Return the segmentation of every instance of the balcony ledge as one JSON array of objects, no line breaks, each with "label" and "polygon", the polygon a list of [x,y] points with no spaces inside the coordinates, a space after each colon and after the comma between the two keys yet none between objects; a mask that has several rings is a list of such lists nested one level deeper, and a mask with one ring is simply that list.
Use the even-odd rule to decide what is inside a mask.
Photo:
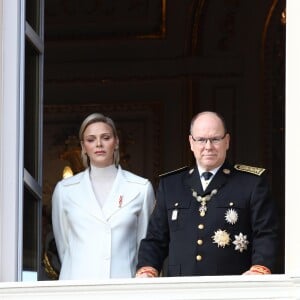
[{"label": "balcony ledge", "polygon": [[213,277],[209,276],[199,277],[189,277],[126,279],[116,279],[93,281],[50,281],[28,282],[5,282],[0,283],[0,299],[7,299],[12,300],[23,299],[60,299],[85,300],[94,299],[109,300],[118,299],[127,300],[141,299],[145,300],[162,299],[169,300],[173,299],[180,300],[205,299],[228,299],[232,300],[237,299],[253,299],[257,300],[262,299],[300,299],[300,277],[295,277],[284,275],[267,275],[261,276],[252,275],[248,276],[221,276]]}]

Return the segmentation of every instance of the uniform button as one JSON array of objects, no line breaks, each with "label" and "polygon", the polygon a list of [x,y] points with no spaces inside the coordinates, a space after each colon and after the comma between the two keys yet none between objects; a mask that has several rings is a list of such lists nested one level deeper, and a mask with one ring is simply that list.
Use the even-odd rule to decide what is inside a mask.
[{"label": "uniform button", "polygon": [[196,258],[197,261],[201,261],[202,260],[202,256],[201,255],[197,255]]},{"label": "uniform button", "polygon": [[198,227],[200,229],[204,229],[204,225],[203,224],[199,224]]},{"label": "uniform button", "polygon": [[203,243],[203,240],[199,239],[198,241],[197,239],[197,244],[200,245],[204,244]]}]

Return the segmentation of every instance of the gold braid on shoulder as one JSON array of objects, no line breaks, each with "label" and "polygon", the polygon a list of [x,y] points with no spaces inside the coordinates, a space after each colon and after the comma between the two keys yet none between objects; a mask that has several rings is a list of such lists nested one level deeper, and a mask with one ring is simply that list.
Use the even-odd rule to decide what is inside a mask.
[{"label": "gold braid on shoulder", "polygon": [[235,169],[239,171],[246,172],[257,175],[258,176],[260,176],[266,169],[258,167],[256,167],[240,164],[236,164],[234,167]]}]

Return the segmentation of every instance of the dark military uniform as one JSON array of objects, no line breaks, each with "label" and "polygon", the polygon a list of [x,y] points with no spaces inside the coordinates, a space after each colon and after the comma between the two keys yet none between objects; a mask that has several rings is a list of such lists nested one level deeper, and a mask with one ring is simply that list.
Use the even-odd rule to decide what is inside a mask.
[{"label": "dark military uniform", "polygon": [[[246,271],[253,265],[264,265],[274,272],[278,247],[278,221],[273,199],[271,199],[266,177],[262,174],[264,169],[242,166],[231,166],[226,161],[216,174],[204,192],[201,184],[200,177],[197,167],[191,169],[187,168],[161,177],[157,193],[157,203],[150,220],[146,238],[141,242],[137,269],[144,266],[151,266],[160,271],[166,258],[168,257],[167,264],[166,276],[219,275],[238,275]],[[202,208],[202,217],[198,208]],[[204,195],[209,195],[205,200]]]}]

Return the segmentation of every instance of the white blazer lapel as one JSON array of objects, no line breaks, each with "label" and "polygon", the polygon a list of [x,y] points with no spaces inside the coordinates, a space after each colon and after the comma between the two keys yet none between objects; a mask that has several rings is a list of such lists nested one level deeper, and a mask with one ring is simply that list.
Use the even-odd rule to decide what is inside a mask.
[{"label": "white blazer lapel", "polygon": [[89,169],[87,169],[84,173],[82,178],[79,184],[78,192],[76,196],[75,194],[73,200],[87,212],[97,218],[103,221],[106,221],[100,206],[95,196],[90,179],[89,174]]},{"label": "white blazer lapel", "polygon": [[139,195],[139,191],[133,188],[129,181],[128,181],[124,175],[122,168],[119,165],[118,173],[112,188],[112,190],[102,209],[104,215],[105,215],[107,221],[113,214],[114,214],[118,212]]}]

